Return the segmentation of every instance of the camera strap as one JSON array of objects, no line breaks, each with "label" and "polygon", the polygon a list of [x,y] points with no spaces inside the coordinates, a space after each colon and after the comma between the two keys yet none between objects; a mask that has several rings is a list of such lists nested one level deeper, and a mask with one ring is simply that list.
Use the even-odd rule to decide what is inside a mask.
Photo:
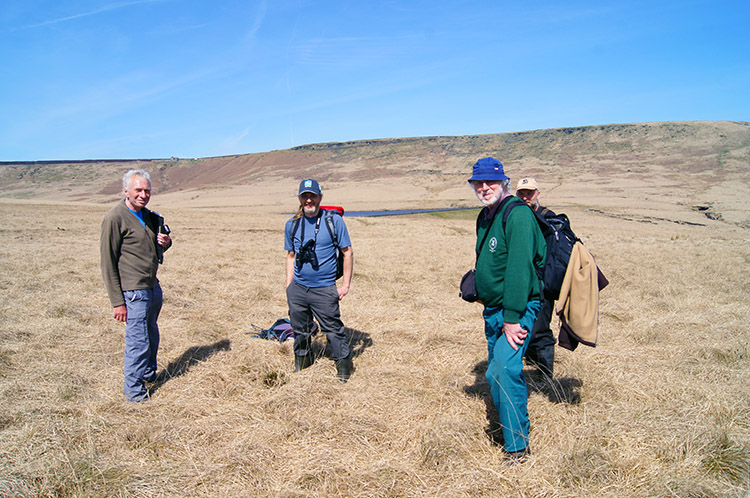
[{"label": "camera strap", "polygon": [[[314,235],[314,244],[318,243],[317,242],[317,237],[319,230],[320,225],[322,216],[322,211],[318,214],[317,218]],[[304,218],[301,222],[302,227],[300,243],[300,247],[304,246],[305,238],[304,240],[305,232],[305,226],[306,224]]]}]

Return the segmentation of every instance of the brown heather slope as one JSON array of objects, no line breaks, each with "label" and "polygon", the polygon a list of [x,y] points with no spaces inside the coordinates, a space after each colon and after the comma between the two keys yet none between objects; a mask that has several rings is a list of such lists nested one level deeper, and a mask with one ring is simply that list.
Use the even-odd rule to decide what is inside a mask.
[{"label": "brown heather slope", "polygon": [[464,184],[474,160],[491,154],[502,160],[514,181],[523,176],[536,176],[543,187],[545,202],[556,206],[583,205],[614,216],[635,215],[646,217],[666,216],[674,221],[699,222],[708,210],[709,215],[746,226],[750,223],[745,215],[750,209],[750,122],[670,122],[608,125],[471,136],[382,139],[308,145],[263,153],[186,160],[100,161],[39,163],[0,163],[0,198],[60,202],[110,203],[119,195],[119,178],[126,169],[140,166],[152,172],[158,203],[175,207],[212,207],[245,206],[270,212],[289,209],[298,180],[312,176],[322,181],[328,202],[345,205],[349,210],[469,206],[475,202]]}]

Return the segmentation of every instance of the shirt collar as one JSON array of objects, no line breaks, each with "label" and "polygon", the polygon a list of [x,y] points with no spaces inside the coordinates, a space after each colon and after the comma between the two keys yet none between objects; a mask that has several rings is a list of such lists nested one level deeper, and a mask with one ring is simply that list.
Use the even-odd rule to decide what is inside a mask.
[{"label": "shirt collar", "polygon": [[514,196],[508,195],[497,202],[492,208],[486,207],[484,208],[485,218],[486,220],[490,220],[494,218],[498,211]]}]

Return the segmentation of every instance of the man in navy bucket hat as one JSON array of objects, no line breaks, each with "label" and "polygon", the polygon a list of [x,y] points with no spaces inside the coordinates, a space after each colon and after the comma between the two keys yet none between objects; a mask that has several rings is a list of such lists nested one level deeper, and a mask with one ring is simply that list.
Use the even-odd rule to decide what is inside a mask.
[{"label": "man in navy bucket hat", "polygon": [[509,463],[523,462],[529,455],[529,435],[528,394],[523,371],[523,357],[531,338],[531,333],[540,304],[540,287],[535,268],[543,268],[546,251],[546,244],[532,210],[524,208],[512,209],[504,227],[501,219],[510,205],[524,202],[511,194],[510,178],[505,174],[502,163],[490,156],[479,160],[473,165],[473,173],[469,181],[477,197],[484,206],[477,219],[476,265],[475,270],[476,288],[480,303],[484,306],[483,312],[485,335],[488,345],[488,364],[486,376],[502,428],[504,446]]},{"label": "man in navy bucket hat", "polygon": [[473,167],[473,176],[467,181],[471,182],[483,180],[495,180],[499,181],[504,180],[510,180],[504,173],[503,166],[501,162],[494,158],[490,157],[486,157],[478,160]]}]

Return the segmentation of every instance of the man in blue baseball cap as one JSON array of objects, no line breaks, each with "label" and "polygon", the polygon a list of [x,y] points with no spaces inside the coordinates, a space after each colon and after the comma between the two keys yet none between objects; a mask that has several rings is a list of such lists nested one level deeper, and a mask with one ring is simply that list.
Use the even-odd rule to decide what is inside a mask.
[{"label": "man in blue baseball cap", "polygon": [[[344,383],[350,378],[353,367],[349,345],[340,315],[339,301],[348,294],[353,272],[353,252],[347,228],[342,216],[337,211],[321,209],[322,191],[318,182],[311,178],[299,183],[298,198],[300,205],[298,213],[286,222],[284,247],[287,252],[286,267],[286,290],[290,320],[294,333],[295,372],[313,365],[315,359],[312,350],[312,331],[313,317],[317,319],[331,347],[331,359],[335,361],[338,379]],[[343,254],[342,282],[340,287],[335,286],[338,275],[338,251]]]},{"label": "man in blue baseball cap", "polygon": [[322,192],[319,184],[316,180],[312,179],[308,179],[302,181],[299,186],[298,197],[305,193],[310,193],[322,197]]},{"label": "man in blue baseball cap", "polygon": [[528,394],[523,371],[523,357],[531,337],[531,333],[540,304],[540,287],[536,270],[544,267],[546,244],[533,213],[527,207],[512,210],[503,224],[503,216],[510,206],[524,202],[512,195],[509,177],[505,175],[502,163],[490,156],[476,161],[469,181],[477,197],[484,206],[477,219],[476,268],[476,288],[479,300],[484,306],[483,314],[485,334],[488,344],[488,364],[486,376],[502,427],[504,446],[509,462],[522,462],[529,456],[529,419],[527,406]]}]

